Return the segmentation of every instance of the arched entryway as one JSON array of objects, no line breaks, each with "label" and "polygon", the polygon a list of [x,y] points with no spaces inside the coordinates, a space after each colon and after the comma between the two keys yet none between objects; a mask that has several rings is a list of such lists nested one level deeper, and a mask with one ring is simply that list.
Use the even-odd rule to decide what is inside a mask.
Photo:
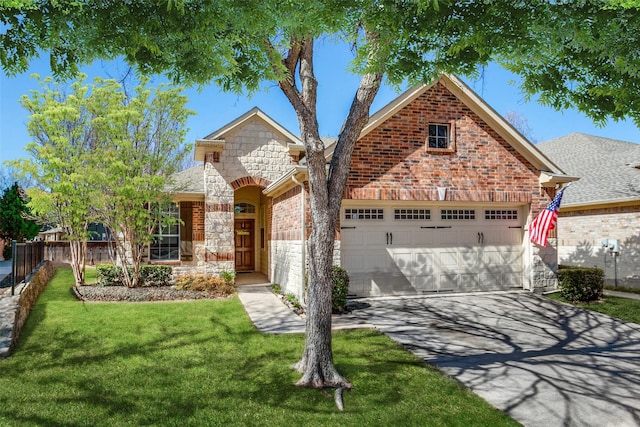
[{"label": "arched entryway", "polygon": [[260,272],[267,275],[268,271],[267,223],[268,199],[262,192],[264,187],[255,183],[234,188],[234,223],[235,267],[236,272]]}]

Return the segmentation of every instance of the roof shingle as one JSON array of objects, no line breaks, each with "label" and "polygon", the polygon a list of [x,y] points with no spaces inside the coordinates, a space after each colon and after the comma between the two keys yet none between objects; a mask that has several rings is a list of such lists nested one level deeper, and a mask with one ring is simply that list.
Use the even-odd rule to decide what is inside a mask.
[{"label": "roof shingle", "polygon": [[538,144],[538,148],[569,175],[577,176],[581,179],[567,189],[564,195],[563,204],[568,205],[580,205],[636,199],[640,200],[640,169],[635,167],[640,163],[640,144],[579,133],[573,133],[566,136]]}]

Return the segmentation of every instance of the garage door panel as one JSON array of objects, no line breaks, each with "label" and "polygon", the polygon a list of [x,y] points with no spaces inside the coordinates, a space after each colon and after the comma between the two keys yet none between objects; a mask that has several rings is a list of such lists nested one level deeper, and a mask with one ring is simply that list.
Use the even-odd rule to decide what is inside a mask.
[{"label": "garage door panel", "polygon": [[513,272],[509,273],[503,273],[503,287],[510,288],[522,288],[522,281],[523,279],[522,272]]},{"label": "garage door panel", "polygon": [[357,278],[349,292],[359,295],[401,295],[427,292],[492,290],[514,288],[522,288],[523,279],[522,228],[508,228],[518,223],[504,221],[500,215],[508,215],[494,208],[496,218],[487,218],[480,208],[474,208],[476,212],[475,218],[457,217],[442,219],[438,208],[431,208],[431,218],[416,217],[415,209],[406,209],[401,217],[395,215],[393,209],[385,208],[384,219],[347,220],[342,230],[341,255],[343,264],[351,276]]},{"label": "garage door panel", "polygon": [[415,270],[415,264],[413,260],[413,254],[410,250],[398,251],[394,250],[392,254],[393,260],[395,266],[399,271],[405,275],[412,275]]},{"label": "garage door panel", "polygon": [[439,264],[441,268],[449,268],[458,266],[458,251],[453,251],[441,250],[439,253]]},{"label": "garage door panel", "polygon": [[395,230],[390,232],[389,239],[390,237],[390,245],[394,246],[414,246],[413,236],[414,232],[412,230],[408,230],[402,231]]},{"label": "garage door panel", "polygon": [[413,245],[417,247],[433,246],[435,241],[434,236],[435,231],[426,229],[420,229],[416,226],[416,230],[412,233],[413,239]]},{"label": "garage door panel", "polygon": [[363,296],[369,296],[370,292],[369,293],[369,288],[364,283],[369,281],[367,274],[367,278],[361,276],[361,275],[349,273],[349,287],[348,294],[352,295]]},{"label": "garage door panel", "polygon": [[434,253],[420,252],[414,252],[413,257],[415,268],[415,272],[419,275],[427,273],[432,273],[434,269],[434,263],[433,261],[434,257]]},{"label": "garage door panel", "polygon": [[432,274],[426,274],[424,275],[419,275],[412,277],[412,282],[414,285],[416,290],[421,293],[424,292],[433,292],[438,290],[436,285],[435,276]]},{"label": "garage door panel", "polygon": [[481,263],[481,252],[476,249],[461,248],[458,252],[459,254],[458,259],[461,265],[469,268],[473,267],[477,268]]},{"label": "garage door panel", "polygon": [[439,276],[439,282],[438,291],[452,291],[456,289],[458,285],[458,273],[446,272],[448,273],[441,273]]},{"label": "garage door panel", "polygon": [[492,250],[485,250],[483,254],[483,257],[485,265],[500,265],[504,264],[504,259],[500,250],[494,249]]},{"label": "garage door panel", "polygon": [[488,291],[493,290],[500,290],[504,288],[503,277],[503,273],[499,271],[491,271],[489,272],[481,273],[480,278],[479,289]]},{"label": "garage door panel", "polygon": [[466,272],[468,273],[462,273],[458,275],[458,285],[457,290],[462,291],[473,291],[478,289],[479,283],[479,273]]},{"label": "garage door panel", "polygon": [[510,248],[504,248],[502,251],[503,261],[504,259],[504,264],[512,265],[516,264],[517,265],[521,265],[522,263],[522,255],[521,251],[517,251]]}]

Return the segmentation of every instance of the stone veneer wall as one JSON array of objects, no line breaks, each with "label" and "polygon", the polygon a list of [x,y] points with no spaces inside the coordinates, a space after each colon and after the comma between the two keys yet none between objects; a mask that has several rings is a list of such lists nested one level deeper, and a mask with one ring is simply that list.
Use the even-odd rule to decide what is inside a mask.
[{"label": "stone veneer wall", "polygon": [[640,203],[639,205],[574,211],[561,212],[558,224],[559,234],[558,244],[559,264],[585,266],[589,267],[596,266],[604,270],[607,283],[614,285],[615,265],[613,259],[607,250],[600,245],[603,238],[618,239],[620,243],[620,254],[617,260],[618,278],[618,285],[635,287],[640,288]]},{"label": "stone veneer wall", "polygon": [[[554,190],[539,190],[539,171],[511,146],[486,123],[443,85],[438,83],[361,139],[354,149],[350,173],[345,191],[345,199],[371,200],[438,201],[438,187],[447,187],[446,200],[457,202],[509,203],[528,204],[531,208],[530,221],[552,200]],[[526,241],[524,266],[528,283],[536,289],[554,288],[556,284],[554,248],[538,248]],[[456,150],[440,151],[427,149],[426,142],[429,123],[450,124]]]},{"label": "stone veneer wall", "polygon": [[[235,268],[234,219],[234,190],[247,185],[258,185],[263,188],[283,175],[293,166],[294,162],[288,151],[287,140],[258,117],[254,117],[235,129],[224,135],[225,145],[221,153],[206,153],[205,158],[204,176],[205,188],[205,225],[204,238],[206,269],[207,274],[216,274],[223,270],[231,270]],[[233,183],[237,183],[235,189]]]},{"label": "stone veneer wall", "polygon": [[[15,291],[15,295],[11,296],[9,289],[6,289],[7,295],[2,298],[2,316],[12,317],[13,321],[11,326],[10,340],[7,340],[5,336],[0,337],[0,357],[7,357],[16,344],[22,329],[27,319],[32,308],[55,272],[55,269],[51,261],[43,261],[34,273],[27,277],[26,281],[16,286]],[[4,334],[5,326],[3,321],[2,328]]]}]

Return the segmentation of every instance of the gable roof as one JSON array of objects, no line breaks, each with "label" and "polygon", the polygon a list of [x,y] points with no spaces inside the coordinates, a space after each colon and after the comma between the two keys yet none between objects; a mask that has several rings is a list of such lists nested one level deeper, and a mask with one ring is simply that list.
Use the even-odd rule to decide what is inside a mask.
[{"label": "gable roof", "polygon": [[576,178],[566,176],[561,169],[530,142],[505,119],[500,115],[469,87],[457,77],[447,74],[443,74],[430,85],[420,85],[410,89],[371,116],[368,123],[360,134],[360,138],[366,135],[435,85],[440,82],[453,94],[483,120],[526,159],[539,170],[547,173],[544,179],[553,184],[572,181]]},{"label": "gable roof", "polygon": [[250,120],[257,117],[274,130],[284,136],[289,146],[290,152],[301,152],[305,150],[301,140],[277,122],[263,112],[256,106],[236,119],[208,135],[205,138],[196,140],[194,155],[194,159],[200,161],[204,160],[204,153],[207,151],[218,151],[222,150],[225,144],[224,138],[226,134],[243,125]]},{"label": "gable roof", "polygon": [[204,199],[204,165],[196,165],[196,166],[180,171],[172,175],[171,177],[173,181],[167,188],[168,192],[173,194],[175,201],[192,200],[190,201]]},{"label": "gable roof", "polygon": [[293,144],[301,144],[302,142],[299,137],[293,134],[277,122],[270,117],[257,107],[253,107],[253,108],[234,120],[208,135],[203,139],[210,140],[224,139],[224,135],[241,126],[252,118],[257,117],[280,133]]},{"label": "gable roof", "polygon": [[573,133],[566,136],[538,144],[538,148],[551,158],[570,174],[580,176],[580,180],[567,189],[563,197],[563,207],[582,207],[633,202],[640,202],[640,150],[640,144],[579,133]]}]

